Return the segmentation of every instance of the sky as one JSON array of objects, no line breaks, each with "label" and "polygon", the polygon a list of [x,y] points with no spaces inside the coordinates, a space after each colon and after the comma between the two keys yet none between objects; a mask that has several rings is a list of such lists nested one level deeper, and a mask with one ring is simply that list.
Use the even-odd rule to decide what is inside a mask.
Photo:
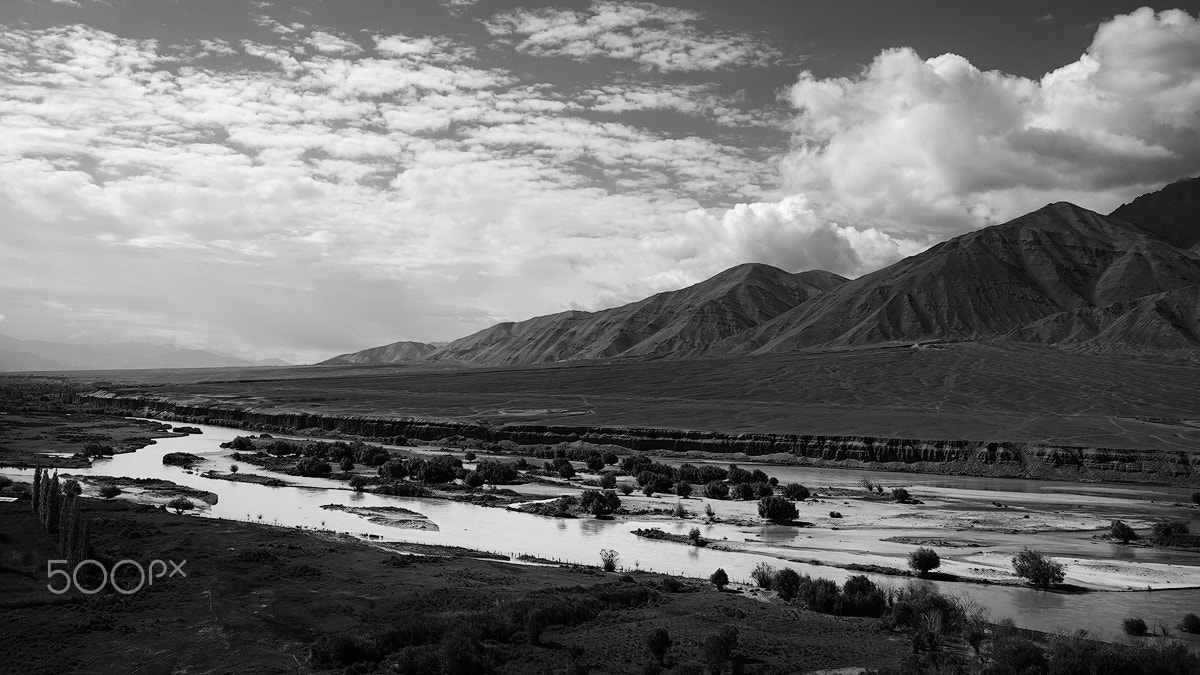
[{"label": "sky", "polygon": [[695,283],[739,263],[764,262],[794,272],[817,268],[857,277],[957,235],[1063,200],[1103,212],[1179,178],[1200,174],[1200,12],[1109,1],[1045,2],[773,0],[661,2],[579,1],[544,3],[471,0],[4,0],[0,10],[0,333],[23,339],[66,341],[137,340],[303,363],[398,340],[448,341],[498,323],[571,309],[598,310]]}]

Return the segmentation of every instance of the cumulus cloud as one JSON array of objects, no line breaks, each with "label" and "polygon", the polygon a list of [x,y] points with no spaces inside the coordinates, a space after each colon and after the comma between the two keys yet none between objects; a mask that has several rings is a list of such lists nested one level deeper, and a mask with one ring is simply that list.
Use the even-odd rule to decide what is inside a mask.
[{"label": "cumulus cloud", "polygon": [[891,231],[941,236],[1011,218],[1047,203],[1066,199],[1103,212],[1148,189],[1195,171],[1200,157],[1200,21],[1182,10],[1155,12],[1145,7],[1101,24],[1085,55],[1037,80],[981,69],[953,53],[924,60],[909,48],[884,51],[855,77],[819,78],[805,71],[788,94],[799,112],[793,124],[797,148],[784,163],[789,188],[825,205],[817,209],[832,219]]},{"label": "cumulus cloud", "polygon": [[747,34],[701,30],[697,25],[704,17],[698,12],[646,2],[627,3],[597,0],[585,12],[553,8],[519,9],[495,15],[484,24],[492,35],[514,41],[518,51],[540,56],[562,56],[582,61],[600,57],[634,61],[647,68],[665,71],[706,71],[769,64],[781,58],[778,50]]}]

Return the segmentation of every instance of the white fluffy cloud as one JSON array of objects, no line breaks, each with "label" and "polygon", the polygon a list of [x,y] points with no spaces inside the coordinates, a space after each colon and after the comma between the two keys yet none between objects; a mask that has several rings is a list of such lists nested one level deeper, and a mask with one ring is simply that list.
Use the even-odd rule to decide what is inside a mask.
[{"label": "white fluffy cloud", "polygon": [[699,12],[645,2],[616,2],[597,0],[585,11],[573,11],[554,8],[520,9],[498,14],[485,23],[490,33],[501,38],[515,40],[517,50],[539,56],[563,56],[582,61],[600,57],[634,61],[645,67],[666,71],[701,71],[768,64],[780,57],[779,51],[750,35],[702,30],[696,25],[704,18]]},{"label": "white fluffy cloud", "polygon": [[821,79],[805,71],[790,91],[791,102],[800,110],[794,124],[798,149],[787,158],[785,172],[791,189],[823,204],[817,208],[828,219],[902,232],[940,236],[1014,217],[1051,201],[1068,200],[1105,211],[1140,193],[1193,171],[1200,163],[1200,21],[1182,10],[1156,12],[1145,7],[1102,23],[1085,55],[1037,80],[980,69],[954,53],[923,60],[909,48],[885,51],[855,77]]}]

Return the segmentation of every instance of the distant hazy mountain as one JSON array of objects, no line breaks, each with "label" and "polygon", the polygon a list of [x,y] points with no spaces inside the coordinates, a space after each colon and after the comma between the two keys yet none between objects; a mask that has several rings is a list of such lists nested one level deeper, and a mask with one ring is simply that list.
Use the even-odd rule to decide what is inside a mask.
[{"label": "distant hazy mountain", "polygon": [[676,359],[703,354],[713,343],[757,325],[846,282],[845,278],[821,270],[794,274],[763,264],[747,264],[734,267],[698,284],[676,291],[669,291],[620,307],[594,312],[571,311],[513,323],[503,323],[455,341],[428,354],[427,360],[493,365],[539,363],[573,360],[650,355]]},{"label": "distant hazy mountain", "polygon": [[[423,353],[407,349],[402,360],[504,365],[635,356],[670,358],[776,353],[808,348],[942,339],[955,340],[997,339],[1076,345],[1095,350],[1200,348],[1200,179],[1188,179],[1143,196],[1105,216],[1062,201],[1002,224],[962,235],[854,281],[821,270],[793,274],[762,264],[739,265],[691,287],[663,293],[625,306],[594,312],[574,311],[500,324]],[[326,363],[389,363],[399,346],[421,343],[400,343],[337,357]]]},{"label": "distant hazy mountain", "polygon": [[319,363],[317,365],[376,364],[399,363],[409,363],[419,361],[437,348],[433,345],[426,343],[406,341],[400,341],[388,345],[340,355]]},{"label": "distant hazy mountain", "polygon": [[[1149,311],[1133,300],[1200,285],[1200,256],[1168,243],[1146,229],[1066,203],[1056,203],[1009,222],[960,236],[871,274],[866,275],[716,346],[712,353],[774,353],[821,345],[852,345],[937,338],[967,340],[1005,335],[1048,342],[1072,341],[1087,334],[1090,341],[1106,335],[1132,346],[1144,346],[1137,331],[1099,332],[1065,326],[1073,321],[1085,322],[1120,311]],[[1018,330],[1059,313],[1056,329]]]},{"label": "distant hazy mountain", "polygon": [[289,365],[277,359],[255,362],[230,355],[200,350],[133,342],[87,343],[59,343],[31,340],[19,340],[0,334],[0,372],[71,370],[100,370],[158,368],[243,367],[261,365]]}]

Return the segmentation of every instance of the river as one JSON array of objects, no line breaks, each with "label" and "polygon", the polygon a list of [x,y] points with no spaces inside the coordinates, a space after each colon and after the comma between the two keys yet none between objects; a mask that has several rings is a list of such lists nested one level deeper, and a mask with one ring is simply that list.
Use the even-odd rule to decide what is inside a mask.
[{"label": "river", "polygon": [[[196,472],[162,464],[161,457],[168,452],[188,452],[212,461],[197,468],[227,471],[231,453],[218,445],[234,438],[239,430],[191,423],[204,433],[162,440],[139,451],[96,461],[92,468],[62,470],[66,473],[164,479],[218,494],[218,503],[202,513],[211,517],[375,535],[384,540],[450,545],[514,556],[524,553],[551,559],[597,565],[601,548],[619,552],[620,566],[703,578],[722,566],[733,580],[747,580],[758,562],[789,566],[804,574],[842,581],[852,573],[836,568],[788,562],[770,556],[693,547],[636,537],[631,531],[645,526],[685,533],[694,523],[549,518],[438,499],[404,498],[352,492],[341,481],[280,475],[249,465],[244,470],[285,479],[295,487],[271,487],[206,478]],[[1138,615],[1152,625],[1156,617],[1172,628],[1186,612],[1200,612],[1200,589],[1084,593],[1068,595],[1022,588],[951,582],[937,582],[946,592],[971,596],[989,609],[993,618],[1011,617],[1019,627],[1047,631],[1085,629],[1097,635],[1117,635],[1122,618]],[[1074,495],[1102,509],[1104,498],[1139,499],[1170,502],[1186,499],[1187,491],[1174,488],[1063,483],[929,475],[873,473],[889,485],[914,485],[914,493],[947,496],[986,492],[1008,501]],[[836,541],[822,542],[825,533],[774,526],[752,527],[718,524],[698,526],[707,539],[752,540],[784,544],[804,538],[804,546],[837,546],[839,542],[866,542],[880,533],[867,531],[847,538],[848,530],[835,533]],[[326,503],[353,506],[398,506],[422,513],[438,526],[437,530],[414,530],[373,524],[355,514],[321,509]],[[854,485],[862,471],[768,466],[763,468],[784,482],[803,479],[807,485]],[[1195,564],[1196,557],[1136,548],[1135,556],[1157,561]],[[1035,539],[1071,553],[1078,553],[1055,535],[1038,535]],[[895,584],[903,582],[893,577],[872,576],[878,582]],[[6,469],[7,475],[27,475],[31,472]],[[1200,646],[1195,635],[1184,638]],[[889,531],[889,535],[912,533]],[[915,534],[937,533],[914,530]]]}]

